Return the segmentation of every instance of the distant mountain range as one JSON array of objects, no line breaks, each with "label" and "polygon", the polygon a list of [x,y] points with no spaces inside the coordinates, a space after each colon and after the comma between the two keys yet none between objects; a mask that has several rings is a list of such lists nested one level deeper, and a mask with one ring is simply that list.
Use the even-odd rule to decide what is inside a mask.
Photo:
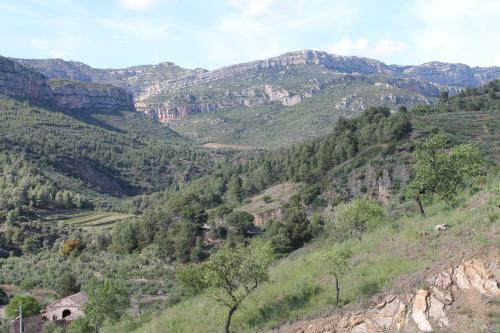
[{"label": "distant mountain range", "polygon": [[[97,69],[79,62],[56,59],[12,59],[27,67],[30,67],[48,77],[87,82],[110,84],[123,88],[133,94],[136,108],[149,114],[160,121],[167,121],[190,114],[242,106],[252,106],[266,103],[277,102],[285,106],[296,104],[328,86],[334,86],[371,78],[379,78],[381,81],[418,94],[423,100],[428,97],[436,97],[442,89],[453,93],[464,87],[475,87],[494,79],[500,78],[500,67],[470,67],[466,65],[437,62],[431,62],[416,66],[387,65],[379,61],[367,58],[339,56],[318,51],[304,50],[285,54],[272,58],[234,65],[210,71],[202,69],[184,69],[170,62],[119,69]],[[389,101],[395,99],[387,94]]]},{"label": "distant mountain range", "polygon": [[[97,69],[79,62],[56,59],[0,59],[0,91],[8,95],[20,96],[23,90],[37,98],[50,99],[57,107],[75,110],[86,109],[96,109],[132,108],[146,114],[158,122],[167,123],[186,136],[204,141],[256,144],[257,132],[268,133],[271,129],[275,133],[267,139],[279,138],[283,131],[321,134],[341,115],[348,116],[357,114],[370,105],[385,105],[394,109],[401,105],[429,104],[443,91],[447,91],[452,95],[466,87],[476,87],[500,77],[500,67],[472,67],[462,64],[431,62],[416,66],[388,65],[382,62],[367,58],[339,56],[318,51],[304,50],[288,53],[272,58],[234,65],[210,71],[203,69],[184,69],[170,62],[119,69]],[[252,113],[240,111],[255,109]]]}]

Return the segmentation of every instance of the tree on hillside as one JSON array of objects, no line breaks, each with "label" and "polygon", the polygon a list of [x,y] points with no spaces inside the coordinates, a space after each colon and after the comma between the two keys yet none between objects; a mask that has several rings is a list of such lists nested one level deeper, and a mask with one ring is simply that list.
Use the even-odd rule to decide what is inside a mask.
[{"label": "tree on hillside", "polygon": [[415,178],[408,185],[405,190],[406,196],[414,199],[417,203],[421,214],[425,217],[425,211],[422,202],[423,199],[431,199],[435,196],[448,202],[451,202],[470,177],[477,175],[481,172],[483,161],[482,157],[476,145],[472,144],[461,144],[448,150],[447,140],[445,134],[437,134],[429,138],[418,147],[413,154],[415,162],[414,166]]},{"label": "tree on hillside", "polygon": [[346,235],[347,234],[349,238],[356,236],[361,242],[362,236],[365,232],[373,229],[382,223],[386,217],[382,208],[378,203],[370,201],[366,199],[356,199],[348,203],[343,203],[338,205],[335,214],[334,228],[342,235]]},{"label": "tree on hillside", "polygon": [[85,316],[80,320],[75,321],[75,331],[88,331],[87,329],[91,327],[94,332],[99,332],[104,322],[107,320],[114,322],[118,321],[130,305],[128,291],[121,283],[110,280],[98,281],[91,281],[85,288],[88,294],[88,300],[84,307]]},{"label": "tree on hillside", "polygon": [[266,228],[265,237],[269,239],[273,248],[276,253],[288,253],[303,246],[305,242],[309,241],[312,237],[312,226],[305,212],[299,208],[295,207],[287,208],[284,218],[281,221],[277,220],[272,220],[267,223]]},{"label": "tree on hillside", "polygon": [[335,280],[336,300],[336,306],[340,305],[339,304],[340,298],[340,287],[339,282],[340,276],[344,274],[349,268],[348,262],[349,256],[349,252],[329,252],[324,255],[324,261],[329,273],[333,276]]},{"label": "tree on hillside", "polygon": [[27,295],[17,295],[10,299],[8,304],[5,309],[5,314],[6,312],[7,317],[15,317],[19,315],[18,311],[20,304],[22,308],[23,317],[27,317],[35,315],[39,313],[41,309],[41,305],[39,303],[34,297]]},{"label": "tree on hillside", "polygon": [[228,236],[247,236],[249,230],[255,227],[253,223],[254,219],[253,215],[247,212],[241,211],[234,211],[225,216],[224,221],[228,229]]},{"label": "tree on hillside", "polygon": [[273,260],[272,250],[270,244],[260,239],[254,239],[247,245],[240,243],[233,244],[227,243],[223,244],[219,250],[209,257],[209,259],[201,264],[191,265],[181,269],[177,275],[179,281],[187,288],[195,293],[203,293],[212,298],[219,304],[228,308],[228,311],[224,327],[224,332],[229,333],[230,324],[233,314],[238,310],[245,298],[255,291],[258,286],[269,279],[268,271],[269,267]]},{"label": "tree on hillside", "polygon": [[80,285],[77,280],[75,276],[71,273],[68,272],[63,274],[61,278],[57,281],[57,285],[56,289],[60,296],[64,297],[70,295],[74,294],[80,291]]},{"label": "tree on hillside", "polygon": [[242,188],[243,183],[242,179],[238,176],[236,176],[232,178],[228,184],[228,186],[227,195],[229,199],[235,202],[240,202],[243,198],[243,186]]}]

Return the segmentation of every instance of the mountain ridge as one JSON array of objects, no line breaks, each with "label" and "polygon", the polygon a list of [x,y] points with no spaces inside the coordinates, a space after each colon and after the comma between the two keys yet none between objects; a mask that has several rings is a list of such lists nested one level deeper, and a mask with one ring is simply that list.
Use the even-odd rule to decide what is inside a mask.
[{"label": "mountain ridge", "polygon": [[[308,81],[316,80],[317,86],[337,84],[334,77],[340,74],[360,75],[364,77],[382,76],[393,81],[399,81],[398,86],[417,93],[425,97],[437,97],[441,91],[448,91],[453,94],[466,87],[475,87],[500,77],[500,67],[473,67],[463,64],[454,64],[435,61],[417,65],[389,65],[375,59],[353,56],[342,56],[314,50],[299,50],[285,53],[274,57],[231,65],[212,70],[198,69],[185,69],[171,62],[164,62],[154,65],[142,65],[118,69],[98,69],[79,62],[56,59],[13,59],[32,68],[51,78],[63,78],[88,82],[109,83],[125,89],[133,94],[136,109],[161,122],[168,122],[187,115],[237,107],[248,107],[275,102],[285,102],[281,105],[298,103],[320,89],[289,89],[276,83],[282,80],[279,75],[300,67],[310,68],[317,67],[320,75],[322,70],[330,71],[323,80],[317,79],[315,75],[306,76],[299,74],[291,80],[302,81],[302,86],[311,86]],[[271,86],[282,98],[277,98],[275,93],[266,93],[264,86]],[[246,92],[245,88],[254,88]],[[211,89],[215,84],[217,89]],[[261,82],[253,84],[256,80]]]}]

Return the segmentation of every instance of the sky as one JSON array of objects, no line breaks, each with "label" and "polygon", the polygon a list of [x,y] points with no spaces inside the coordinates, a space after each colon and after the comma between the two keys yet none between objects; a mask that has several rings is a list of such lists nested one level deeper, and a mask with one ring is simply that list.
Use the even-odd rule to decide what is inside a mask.
[{"label": "sky", "polygon": [[500,66],[500,0],[303,0],[0,0],[0,55],[21,58],[60,58],[80,61],[99,68],[121,68],[134,65],[171,61],[183,67],[212,69],[237,63],[271,57],[287,52],[304,49],[314,49],[342,55],[353,55],[374,58],[390,64],[410,65],[433,61],[457,62],[475,66]]}]

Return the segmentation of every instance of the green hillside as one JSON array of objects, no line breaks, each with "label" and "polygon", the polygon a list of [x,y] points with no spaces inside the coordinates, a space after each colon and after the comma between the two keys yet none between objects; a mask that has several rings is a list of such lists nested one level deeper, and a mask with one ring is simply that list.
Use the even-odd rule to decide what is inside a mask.
[{"label": "green hillside", "polygon": [[[379,82],[384,82],[385,78],[362,79],[350,78],[349,83],[328,87],[295,105],[285,107],[277,103],[256,106],[251,108],[237,108],[193,115],[176,120],[170,124],[172,128],[190,138],[203,142],[210,142],[230,144],[236,143],[256,147],[282,147],[308,139],[319,137],[330,133],[339,117],[351,117],[359,114],[368,106],[386,105],[395,110],[401,105],[411,106],[420,103],[419,95],[403,89],[393,87],[389,88]],[[292,77],[276,81],[281,85],[288,86],[292,89],[298,89]],[[399,103],[383,102],[383,98],[388,95],[402,96]],[[411,98],[415,98],[415,102],[411,102]]]},{"label": "green hillside", "polygon": [[[353,308],[357,302],[365,302],[377,293],[410,292],[419,287],[421,283],[418,272],[427,268],[460,261],[463,249],[467,249],[468,256],[478,252],[487,255],[500,246],[500,240],[493,230],[498,230],[500,210],[497,205],[500,199],[498,175],[492,175],[486,179],[478,179],[471,194],[467,191],[460,196],[460,206],[453,210],[442,202],[429,208],[429,218],[414,216],[397,219],[380,229],[365,236],[361,242],[354,240],[338,243],[335,237],[326,230],[325,235],[274,264],[270,272],[271,282],[263,285],[246,301],[243,309],[235,315],[232,329],[236,332],[256,332],[274,327],[282,322],[318,316],[337,311],[334,298],[335,293],[334,282],[325,265],[323,257],[326,252],[350,251],[352,269],[341,278],[341,299],[344,307]],[[130,318],[103,331],[107,332],[219,332],[226,313],[225,307],[215,306],[212,300],[200,296],[186,299],[178,304],[142,317]],[[437,233],[432,228],[438,224],[451,224],[451,230],[444,234]],[[418,237],[419,232],[428,232],[429,236],[423,239]],[[489,321],[492,328],[497,323],[492,316]]]}]

